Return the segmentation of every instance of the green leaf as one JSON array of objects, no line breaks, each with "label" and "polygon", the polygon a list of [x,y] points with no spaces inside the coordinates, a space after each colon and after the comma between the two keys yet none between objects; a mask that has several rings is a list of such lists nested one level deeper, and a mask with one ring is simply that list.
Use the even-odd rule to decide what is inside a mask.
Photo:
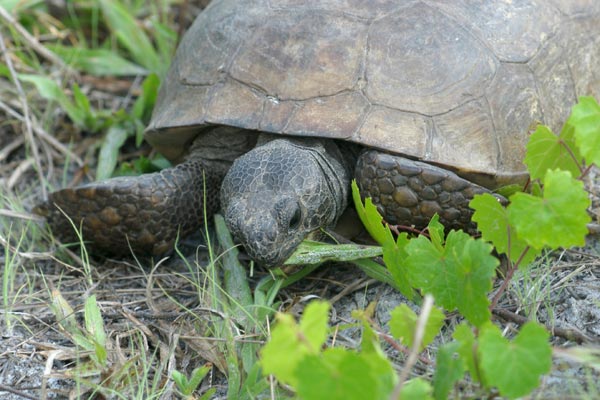
[{"label": "green leaf", "polygon": [[125,142],[130,132],[124,124],[117,123],[110,126],[103,141],[98,158],[98,163],[96,177],[99,180],[110,178],[115,170],[119,153],[119,150]]},{"label": "green leaf", "polygon": [[452,230],[448,235],[445,245],[436,241],[421,236],[414,239],[406,246],[408,256],[409,275],[412,285],[419,288],[426,293],[431,293],[439,304],[448,310],[458,309],[469,321],[478,326],[490,319],[489,302],[486,294],[492,289],[492,278],[499,261],[491,255],[492,246],[480,239],[474,239],[464,232]]},{"label": "green leaf", "polygon": [[511,342],[503,337],[500,329],[491,324],[485,326],[480,332],[479,339],[478,353],[482,370],[486,377],[487,381],[495,385],[503,396],[514,398],[525,396],[539,385],[540,376],[549,372],[552,364],[552,351],[549,341],[549,334],[543,327],[533,322],[524,324],[518,335]]},{"label": "green leaf", "polygon": [[461,346],[460,342],[451,342],[443,345],[437,350],[436,367],[433,380],[434,390],[434,396],[436,400],[444,400],[448,398],[448,394],[455,384],[457,382],[463,377],[467,366],[458,353]]},{"label": "green leaf", "polygon": [[425,380],[421,378],[415,378],[405,383],[400,393],[399,400],[432,400],[432,388],[430,384]]},{"label": "green leaf", "polygon": [[111,50],[98,48],[94,49],[88,49],[57,44],[49,44],[47,47],[62,58],[66,63],[76,69],[91,75],[100,76],[130,76],[143,75],[147,74],[147,70],[119,56],[116,52]]},{"label": "green leaf", "polygon": [[328,325],[330,304],[324,301],[313,301],[304,309],[299,328],[303,334],[305,340],[311,345],[314,350],[320,349],[327,339],[328,333]]},{"label": "green leaf", "polygon": [[382,223],[383,218],[375,207],[370,198],[366,198],[364,206],[361,200],[358,187],[354,179],[352,182],[352,193],[355,207],[361,221],[369,233],[379,244],[383,246],[383,257],[384,263],[391,274],[395,282],[395,287],[405,296],[410,300],[414,295],[414,291],[408,279],[408,274],[405,264],[406,255],[405,247],[408,242],[408,236],[405,232],[401,233],[395,241],[390,229]]},{"label": "green leaf", "polygon": [[383,257],[384,263],[391,274],[395,282],[395,285],[407,299],[412,300],[415,294],[415,292],[410,282],[406,259],[407,260],[408,255],[406,251],[406,247],[409,242],[408,236],[406,232],[401,232],[394,243],[394,240],[386,242],[383,246]]},{"label": "green leaf", "polygon": [[211,368],[210,363],[209,365],[205,365],[196,368],[192,371],[190,380],[188,382],[188,387],[191,391],[187,394],[192,394],[199,386],[204,377],[210,372]]},{"label": "green leaf", "polygon": [[142,84],[142,88],[141,95],[136,100],[133,106],[132,111],[133,116],[146,124],[149,120],[155,104],[160,84],[160,79],[157,74],[152,73],[147,76]]},{"label": "green leaf", "polygon": [[377,257],[382,255],[382,248],[377,246],[369,246],[354,244],[329,244],[305,240],[299,245],[291,256],[285,261],[284,265],[303,265],[320,264],[324,262],[332,260],[337,261],[352,261],[367,258]]},{"label": "green leaf", "polygon": [[361,355],[369,365],[369,369],[377,378],[377,382],[380,387],[379,391],[383,393],[390,393],[396,384],[398,376],[395,371],[390,361],[389,361],[381,347],[378,336],[374,329],[369,325],[368,320],[363,314],[364,318],[357,318],[362,320],[363,332],[361,343]]},{"label": "green leaf", "polygon": [[379,385],[379,378],[375,372],[370,369],[370,364],[363,355],[340,348],[331,348],[324,351],[322,356],[314,355],[307,356],[298,366],[297,372],[298,378],[297,390],[300,398],[315,400],[347,400],[382,399],[388,397],[392,388],[383,387]]},{"label": "green leaf", "polygon": [[[476,222],[483,239],[492,243],[498,253],[509,255],[512,262],[517,262],[524,251],[528,251],[521,261],[521,265],[525,266],[535,259],[539,252],[531,248],[527,249],[528,244],[517,236],[515,231],[509,224],[508,210],[501,205],[497,198],[490,194],[484,193],[474,197],[468,205],[475,210],[472,220]],[[508,247],[510,242],[510,252]]]},{"label": "green leaf", "polygon": [[181,392],[185,395],[188,395],[187,391],[188,385],[188,380],[186,376],[180,372],[176,370],[172,370],[171,376],[173,380],[176,384],[180,392]]},{"label": "green leaf", "polygon": [[358,216],[372,238],[376,240],[379,244],[383,245],[387,243],[394,243],[393,235],[392,234],[388,227],[382,224],[383,219],[372,202],[370,198],[365,199],[365,202],[363,206],[358,187],[354,179],[352,182],[352,193],[353,199]]},{"label": "green leaf", "polygon": [[99,0],[103,15],[112,32],[117,38],[120,44],[128,50],[134,61],[143,66],[149,71],[154,72],[162,76],[169,64],[160,58],[150,40],[143,30],[129,13],[126,7],[116,0]]},{"label": "green leaf", "polygon": [[33,84],[36,88],[38,92],[44,99],[57,102],[60,107],[64,110],[72,121],[77,125],[81,127],[85,126],[84,115],[73,103],[66,95],[63,89],[58,85],[56,81],[44,76],[27,74],[20,74],[18,79]]},{"label": "green leaf", "polygon": [[104,365],[107,359],[106,338],[106,333],[101,313],[94,294],[86,299],[84,309],[84,317],[86,330],[92,337],[95,343],[95,352],[97,360],[100,364]]},{"label": "green leaf", "polygon": [[[543,125],[538,125],[536,130],[530,137],[527,146],[527,150],[524,162],[527,166],[530,174],[531,179],[542,179],[548,169],[561,169],[569,171],[575,176],[579,176],[582,163],[581,156],[578,154],[573,137],[573,130],[566,125],[562,131],[560,136],[555,135],[549,128]],[[571,149],[571,154],[567,149]],[[575,155],[575,160],[571,155]]]},{"label": "green leaf", "polygon": [[[391,334],[409,348],[412,348],[415,336],[418,317],[406,304],[402,304],[392,310],[389,325]],[[433,307],[426,323],[423,339],[418,351],[422,351],[427,345],[431,343],[440,330],[444,322],[445,316],[440,309]]]},{"label": "green leaf", "polygon": [[547,246],[553,249],[560,247],[583,246],[588,230],[586,225],[591,219],[587,212],[590,201],[581,181],[573,179],[569,172],[558,170],[550,170],[545,174],[543,198],[537,197],[523,193],[517,193],[511,197],[511,203],[508,207],[510,225],[515,227],[518,236],[532,247],[539,250]]},{"label": "green leaf", "polygon": [[255,322],[250,322],[248,318],[249,311],[254,304],[247,274],[249,273],[240,262],[238,258],[239,254],[239,250],[234,244],[233,239],[226,225],[223,217],[219,214],[214,214],[214,224],[219,244],[222,249],[227,249],[223,253],[223,262],[220,264],[223,271],[223,281],[225,292],[231,297],[230,311],[238,323],[245,328],[251,329],[251,325]]},{"label": "green leaf", "polygon": [[314,301],[305,308],[300,324],[296,324],[292,316],[285,314],[277,314],[277,323],[272,331],[270,341],[261,349],[261,363],[264,375],[273,374],[282,382],[289,384],[295,387],[298,381],[295,371],[301,361],[310,354],[318,354],[327,336],[328,324],[327,326],[329,304],[325,302]]},{"label": "green leaf", "polygon": [[588,164],[593,163],[600,166],[600,106],[593,97],[581,97],[578,104],[573,107],[571,115],[566,124],[573,126],[575,131],[575,139],[578,147],[581,153],[586,160]]},{"label": "green leaf", "polygon": [[453,337],[459,345],[457,350],[456,350],[469,373],[474,380],[485,384],[482,377],[480,376],[476,361],[476,340],[472,328],[468,326],[464,321],[455,328]]}]

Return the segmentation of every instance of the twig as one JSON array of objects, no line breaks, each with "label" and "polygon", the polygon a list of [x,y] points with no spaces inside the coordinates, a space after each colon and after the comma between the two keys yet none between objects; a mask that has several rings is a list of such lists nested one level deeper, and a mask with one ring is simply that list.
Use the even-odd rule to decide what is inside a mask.
[{"label": "twig", "polygon": [[[27,99],[21,85],[16,72],[14,69],[13,65],[4,42],[4,37],[0,30],[0,50],[2,51],[3,57],[8,68],[12,79],[17,90],[22,106],[26,129],[25,130],[25,138],[29,143],[36,167],[36,171],[38,175],[42,192],[42,196],[45,200],[47,197],[47,193],[45,185],[41,184],[44,180],[37,144],[34,138]],[[2,7],[0,7],[0,14],[7,11]]]},{"label": "twig", "polygon": [[39,398],[35,396],[32,396],[21,391],[15,389],[8,386],[2,385],[0,383],[0,392],[3,391],[11,393],[24,398],[29,399],[35,400]]},{"label": "twig", "polygon": [[[598,343],[600,342],[600,338],[592,338],[588,336],[576,329],[568,329],[546,326],[547,329],[554,335],[565,339],[574,341],[580,344],[592,342]],[[529,321],[527,318],[507,310],[498,308],[492,310],[492,313],[500,317],[505,320],[513,322],[519,325],[523,325]]]}]

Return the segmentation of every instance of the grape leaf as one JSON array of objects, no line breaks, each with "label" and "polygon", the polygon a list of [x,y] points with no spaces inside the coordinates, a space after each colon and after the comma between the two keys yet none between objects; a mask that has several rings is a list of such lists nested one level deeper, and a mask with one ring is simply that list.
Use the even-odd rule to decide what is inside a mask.
[{"label": "grape leaf", "polygon": [[408,270],[406,266],[406,260],[408,256],[406,250],[406,246],[409,242],[408,236],[406,232],[401,232],[396,241],[386,242],[383,246],[383,259],[385,265],[391,274],[399,290],[407,299],[412,300],[415,294],[413,288],[410,284]]},{"label": "grape leaf", "polygon": [[369,365],[369,370],[373,372],[377,378],[380,389],[383,392],[391,393],[397,382],[398,376],[383,350],[382,349],[377,334],[369,324],[366,318],[362,319],[363,333],[361,343],[361,355]]},{"label": "grape leaf", "polygon": [[476,354],[475,356],[476,343],[475,336],[471,328],[464,322],[463,322],[454,329],[453,337],[459,344],[457,351],[466,368],[474,380],[483,383],[485,383],[479,373],[476,362]]},{"label": "grape leaf", "polygon": [[434,390],[434,396],[436,400],[444,400],[448,398],[448,394],[456,382],[462,378],[466,369],[465,363],[461,357],[455,357],[456,353],[458,353],[461,343],[455,342],[443,344],[438,350],[436,360],[436,367],[433,380]]},{"label": "grape leaf", "polygon": [[581,153],[586,160],[588,164],[594,163],[600,166],[600,106],[593,97],[581,97],[578,104],[573,107],[571,115],[566,123],[574,127],[575,134],[575,139]]},{"label": "grape leaf", "polygon": [[298,382],[295,371],[300,362],[310,354],[317,354],[327,337],[328,324],[327,326],[329,303],[316,301],[309,304],[305,309],[299,326],[294,320],[292,316],[287,314],[277,314],[277,323],[271,332],[271,337],[269,341],[261,350],[261,364],[265,375],[273,374],[282,382],[295,386]]},{"label": "grape leaf", "polygon": [[525,396],[538,386],[541,375],[549,372],[552,364],[552,351],[549,341],[549,334],[543,327],[533,322],[524,324],[519,333],[512,342],[502,336],[500,329],[490,323],[480,330],[478,352],[481,368],[487,380],[495,385],[503,396],[514,398]]},{"label": "grape leaf", "polygon": [[[412,348],[415,334],[417,321],[418,317],[416,313],[409,308],[406,304],[402,304],[392,310],[389,325],[391,334],[409,348]],[[426,324],[423,340],[419,348],[419,351],[423,350],[429,343],[431,343],[442,327],[445,317],[444,313],[440,309],[433,307]]]},{"label": "grape leaf", "polygon": [[361,221],[369,233],[383,248],[383,255],[384,263],[394,279],[396,286],[404,296],[410,300],[413,299],[415,293],[408,279],[408,275],[405,265],[406,254],[405,247],[408,242],[408,235],[404,232],[399,235],[395,242],[389,227],[382,224],[383,218],[375,207],[370,198],[365,199],[364,206],[361,200],[358,187],[354,179],[352,182],[352,193],[355,207]]},{"label": "grape leaf", "polygon": [[404,384],[400,393],[399,400],[433,400],[433,397],[431,396],[432,388],[430,384],[425,380],[421,378],[414,378]]},{"label": "grape leaf", "polygon": [[535,249],[541,250],[545,245],[553,248],[585,245],[585,237],[588,232],[586,224],[591,220],[587,212],[590,201],[581,181],[575,180],[568,171],[554,170],[549,170],[544,177],[544,190],[542,198],[523,193],[517,193],[511,197],[511,203],[508,207],[509,219],[511,225],[515,227],[517,235]]},{"label": "grape leaf", "polygon": [[363,206],[358,187],[354,179],[352,182],[352,194],[355,206],[358,216],[372,238],[376,240],[381,245],[388,243],[394,243],[393,235],[387,226],[384,226],[382,222],[383,218],[380,214],[370,198],[366,198]]},{"label": "grape leaf", "polygon": [[303,337],[312,347],[312,349],[319,350],[326,340],[328,335],[328,324],[330,304],[324,301],[313,301],[307,305],[303,312],[300,322],[300,330],[302,333]]},{"label": "grape leaf", "polygon": [[469,321],[478,326],[489,319],[490,315],[487,293],[491,290],[494,271],[499,261],[491,255],[492,246],[480,239],[474,239],[464,232],[452,230],[448,235],[445,246],[440,243],[435,243],[421,236],[410,241],[406,247],[409,256],[407,262],[410,280],[413,286],[420,288],[426,293],[431,293],[439,304],[448,310],[458,309]]},{"label": "grape leaf", "polygon": [[[483,239],[492,243],[496,249],[498,253],[509,255],[512,262],[517,262],[527,247],[527,243],[519,238],[514,230],[509,224],[508,212],[506,208],[501,205],[497,198],[487,193],[476,195],[468,205],[475,210],[472,220],[476,222]],[[540,252],[529,247],[526,254],[521,261],[520,266],[527,266]],[[510,252],[509,249],[509,240],[510,242]]]},{"label": "grape leaf", "polygon": [[383,387],[379,383],[378,373],[370,368],[371,364],[367,360],[364,355],[340,348],[331,348],[324,351],[321,356],[315,355],[310,355],[304,358],[299,364],[297,370],[298,381],[297,390],[300,398],[315,400],[342,400],[347,399],[354,400],[388,398],[394,386]]},{"label": "grape leaf", "polygon": [[[530,137],[527,146],[527,150],[524,162],[527,166],[531,179],[541,179],[547,170],[552,169],[561,169],[569,171],[575,176],[580,175],[581,156],[578,154],[573,137],[573,129],[566,124],[559,136],[555,135],[549,128],[543,125],[538,125],[536,130]],[[567,150],[567,146],[570,149],[571,153]],[[575,160],[571,155],[575,155]]]}]

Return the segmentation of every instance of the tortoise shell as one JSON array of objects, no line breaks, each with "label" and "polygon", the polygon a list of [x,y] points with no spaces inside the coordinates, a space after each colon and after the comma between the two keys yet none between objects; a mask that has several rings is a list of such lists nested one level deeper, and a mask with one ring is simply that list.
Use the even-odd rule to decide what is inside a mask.
[{"label": "tortoise shell", "polygon": [[540,121],[559,131],[578,95],[600,96],[600,54],[596,51],[600,37],[600,2],[593,0],[458,0],[450,2],[443,0],[325,0],[314,2],[295,0],[261,1],[215,0],[197,19],[182,40],[169,73],[162,85],[153,117],[145,135],[148,141],[171,160],[178,162],[202,127],[225,125],[285,135],[313,136],[344,140],[447,167],[489,188],[524,178],[523,160],[528,129],[534,121]]}]

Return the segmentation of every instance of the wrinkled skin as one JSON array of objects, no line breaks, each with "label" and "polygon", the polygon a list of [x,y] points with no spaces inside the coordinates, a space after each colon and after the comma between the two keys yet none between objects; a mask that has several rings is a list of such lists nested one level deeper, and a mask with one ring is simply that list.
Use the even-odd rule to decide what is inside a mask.
[{"label": "wrinkled skin", "polygon": [[275,266],[286,260],[300,242],[321,228],[333,226],[347,206],[351,167],[333,142],[308,139],[276,139],[258,147],[237,159],[224,180],[221,189],[221,204],[228,227],[254,260],[265,266]]}]

